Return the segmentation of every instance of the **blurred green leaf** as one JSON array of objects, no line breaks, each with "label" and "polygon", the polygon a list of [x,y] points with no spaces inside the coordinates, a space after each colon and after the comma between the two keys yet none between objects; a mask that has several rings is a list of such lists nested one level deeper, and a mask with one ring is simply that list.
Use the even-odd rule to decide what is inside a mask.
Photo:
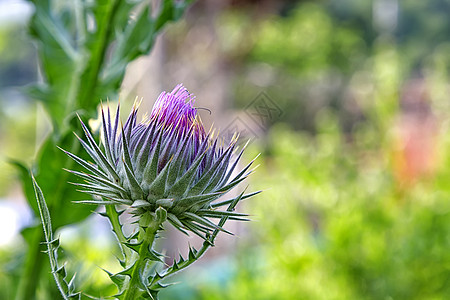
[{"label": "blurred green leaf", "polygon": [[[82,220],[92,213],[95,207],[73,203],[73,201],[82,200],[86,200],[86,195],[77,191],[75,187],[68,183],[79,181],[74,175],[62,169],[65,168],[70,168],[74,169],[72,162],[67,160],[67,155],[56,147],[53,140],[50,137],[41,147],[37,160],[36,180],[41,181],[41,189],[47,195],[46,199],[50,212],[53,217],[53,225],[55,230],[65,225],[78,222]],[[58,146],[64,149],[69,149],[74,147],[75,139],[73,132],[68,132],[61,137]]]},{"label": "blurred green leaf", "polygon": [[51,9],[51,1],[45,0],[43,1],[33,1],[36,10],[30,22],[30,32],[38,41],[41,69],[45,78],[45,83],[38,87],[34,88],[32,95],[42,101],[52,117],[53,124],[61,127],[63,119],[67,113],[67,108],[74,104],[73,91],[74,81],[78,78],[77,74],[83,65],[82,55],[73,43],[70,33],[64,26],[61,21],[61,16]]},{"label": "blurred green leaf", "polygon": [[[26,167],[22,162],[15,160],[10,160],[9,162],[15,166],[19,173],[19,178],[24,192],[27,200],[32,199],[33,199],[34,190],[33,187],[32,182],[30,182],[30,175],[29,167]],[[29,201],[29,204],[35,213],[39,212],[38,211],[37,203],[36,202],[32,203],[32,201]]]}]

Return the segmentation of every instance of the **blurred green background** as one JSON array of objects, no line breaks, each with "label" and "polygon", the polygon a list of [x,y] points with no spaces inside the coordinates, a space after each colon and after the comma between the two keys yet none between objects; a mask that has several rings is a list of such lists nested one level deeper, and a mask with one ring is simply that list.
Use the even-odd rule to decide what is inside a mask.
[{"label": "blurred green background", "polygon": [[[200,111],[207,126],[214,121],[224,134],[235,128],[251,142],[245,158],[249,161],[260,152],[259,167],[249,180],[251,190],[265,190],[262,194],[244,203],[240,209],[251,214],[253,222],[236,225],[237,238],[226,238],[196,265],[173,280],[181,282],[160,294],[162,299],[450,299],[450,80],[450,1],[379,0],[279,1],[224,1],[205,0],[194,3],[183,20],[169,26],[157,42],[152,54],[130,66],[120,95],[126,107],[136,95],[146,98],[149,109],[161,90],[168,90],[181,81],[198,97],[198,106],[211,109],[212,115]],[[8,299],[26,246],[19,234],[19,229],[36,221],[22,196],[16,172],[5,160],[12,158],[30,162],[49,125],[42,108],[21,93],[21,87],[38,79],[36,50],[26,31],[28,9],[24,8],[17,14],[0,13],[0,199],[0,299]],[[106,276],[96,266],[114,269],[112,244],[107,225],[92,217],[85,222],[62,231],[61,239],[73,266],[88,282],[81,287],[96,294],[110,294]]]}]

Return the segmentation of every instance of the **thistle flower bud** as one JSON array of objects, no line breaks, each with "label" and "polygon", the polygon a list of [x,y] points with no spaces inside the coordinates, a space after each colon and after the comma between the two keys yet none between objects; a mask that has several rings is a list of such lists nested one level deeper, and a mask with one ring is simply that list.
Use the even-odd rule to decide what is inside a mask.
[{"label": "thistle flower bud", "polygon": [[[162,218],[163,212],[167,212],[167,220],[182,232],[191,231],[205,239],[215,229],[224,230],[209,219],[225,217],[237,220],[244,220],[247,215],[235,212],[215,210],[230,203],[235,199],[215,202],[245,179],[253,171],[249,171],[252,161],[234,177],[232,176],[243,153],[243,148],[235,160],[231,159],[236,151],[236,134],[229,144],[224,147],[211,132],[207,133],[193,105],[195,98],[180,84],[170,93],[163,92],[158,98],[149,117],[144,117],[140,123],[136,122],[139,103],[135,104],[124,126],[120,125],[119,106],[114,120],[109,109],[102,110],[102,137],[100,145],[97,144],[87,126],[80,120],[86,139],[78,138],[81,144],[94,162],[88,162],[67,151],[65,152],[85,169],[87,173],[70,171],[84,179],[85,183],[76,184],[83,187],[85,192],[101,198],[101,200],[88,200],[83,202],[107,205],[126,205],[131,207],[133,213],[138,216],[149,212]],[[251,193],[238,198],[243,200],[256,194]]]}]

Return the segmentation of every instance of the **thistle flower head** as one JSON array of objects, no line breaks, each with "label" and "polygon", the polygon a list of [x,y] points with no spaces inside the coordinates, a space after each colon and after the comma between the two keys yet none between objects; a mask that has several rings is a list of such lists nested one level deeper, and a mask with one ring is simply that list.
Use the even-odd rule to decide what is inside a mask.
[{"label": "thistle flower head", "polygon": [[102,137],[100,145],[96,143],[90,131],[80,119],[86,140],[79,138],[81,144],[92,159],[92,164],[69,152],[65,152],[85,169],[87,173],[70,171],[84,179],[85,183],[76,184],[84,188],[83,192],[96,196],[97,200],[88,200],[84,202],[108,205],[124,204],[131,207],[134,214],[138,216],[148,212],[153,213],[160,207],[167,211],[167,220],[178,229],[184,232],[191,231],[206,239],[212,230],[222,229],[212,222],[209,218],[221,218],[225,216],[237,220],[245,220],[245,214],[216,210],[221,206],[229,204],[234,201],[250,197],[257,193],[242,195],[238,198],[220,201],[216,201],[242,181],[251,173],[250,167],[253,161],[236,175],[232,177],[243,152],[243,148],[234,160],[237,136],[227,145],[222,145],[212,133],[206,133],[196,110],[193,105],[195,99],[181,84],[170,93],[163,92],[158,98],[149,116],[143,118],[142,122],[137,122],[138,103],[135,104],[124,125],[120,124],[119,106],[114,120],[109,109],[102,110]]}]

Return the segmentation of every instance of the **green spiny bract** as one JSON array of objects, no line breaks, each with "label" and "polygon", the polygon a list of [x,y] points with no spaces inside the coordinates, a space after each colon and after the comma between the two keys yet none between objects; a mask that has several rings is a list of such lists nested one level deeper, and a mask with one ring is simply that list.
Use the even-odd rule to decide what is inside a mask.
[{"label": "green spiny bract", "polygon": [[[86,183],[77,183],[83,190],[101,200],[88,200],[83,202],[106,205],[126,205],[131,207],[134,214],[140,217],[149,211],[152,215],[160,207],[167,211],[167,220],[179,230],[185,233],[190,231],[206,239],[214,229],[225,230],[214,223],[209,218],[221,218],[225,216],[234,220],[244,220],[247,215],[235,212],[215,210],[217,208],[229,204],[231,200],[213,202],[231,190],[251,173],[251,162],[235,176],[232,176],[242,155],[244,148],[233,161],[236,150],[236,135],[227,146],[222,146],[217,137],[205,132],[203,125],[193,105],[194,99],[182,85],[178,85],[171,93],[163,92],[157,100],[149,117],[145,117],[138,124],[136,119],[139,105],[135,104],[125,124],[120,126],[119,106],[114,120],[109,109],[102,110],[102,134],[101,145],[97,144],[86,125],[80,120],[87,141],[78,139],[94,163],[88,162],[66,151],[69,156],[86,169],[87,173],[70,171],[84,179]],[[240,198],[244,199],[250,197],[257,193],[250,193]]]}]

